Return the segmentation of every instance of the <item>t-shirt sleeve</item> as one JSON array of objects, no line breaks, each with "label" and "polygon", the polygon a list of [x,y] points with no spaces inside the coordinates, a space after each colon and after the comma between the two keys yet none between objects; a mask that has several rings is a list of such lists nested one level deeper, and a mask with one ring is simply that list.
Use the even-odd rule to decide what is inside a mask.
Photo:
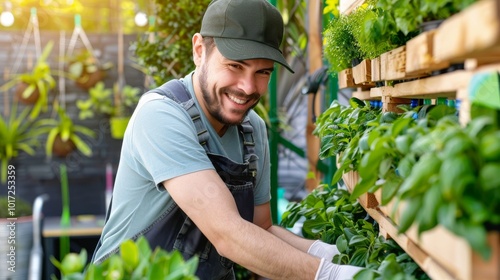
[{"label": "t-shirt sleeve", "polygon": [[157,186],[158,190],[163,191],[164,189],[161,183],[166,180],[186,174],[202,170],[210,169],[214,169],[203,147],[199,144],[196,130],[188,114],[180,105],[169,99],[162,99],[149,101],[142,105],[131,121],[131,143],[132,154],[136,159],[150,174]]}]

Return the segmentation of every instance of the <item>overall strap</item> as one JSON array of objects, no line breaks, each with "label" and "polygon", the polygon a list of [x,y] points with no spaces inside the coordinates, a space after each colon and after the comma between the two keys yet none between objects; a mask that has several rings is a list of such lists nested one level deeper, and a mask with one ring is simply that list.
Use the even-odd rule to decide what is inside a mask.
[{"label": "overall strap", "polygon": [[173,79],[159,87],[148,92],[153,92],[167,97],[173,100],[179,104],[187,111],[191,118],[195,126],[197,133],[199,142],[208,152],[208,143],[209,135],[208,131],[202,122],[199,111],[195,105],[195,103],[190,94],[182,82],[177,79]]},{"label": "overall strap", "polygon": [[249,171],[251,175],[255,178],[257,173],[257,168],[255,152],[255,142],[253,136],[253,127],[251,124],[248,115],[238,127],[243,139],[244,151],[244,161],[249,163]]}]

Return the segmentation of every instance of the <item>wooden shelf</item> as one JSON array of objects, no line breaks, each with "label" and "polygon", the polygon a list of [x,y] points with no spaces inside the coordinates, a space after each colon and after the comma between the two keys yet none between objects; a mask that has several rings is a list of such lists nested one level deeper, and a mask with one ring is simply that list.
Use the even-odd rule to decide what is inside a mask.
[{"label": "wooden shelf", "polygon": [[[393,203],[383,206],[379,204],[381,192],[380,188],[375,194],[367,193],[357,199],[371,217],[379,224],[380,230],[380,234],[387,238],[391,238],[396,241],[404,251],[408,253],[417,264],[433,279],[445,280],[449,279],[468,280],[476,279],[485,280],[496,280],[500,279],[500,232],[491,232],[488,236],[488,241],[492,250],[492,256],[489,261],[484,261],[478,254],[474,252],[467,242],[462,238],[457,236],[440,226],[425,232],[419,237],[414,226],[404,233],[398,233],[398,218],[404,208],[404,203],[397,205]],[[360,178],[356,171],[351,171],[343,175],[344,183],[351,193]]]}]

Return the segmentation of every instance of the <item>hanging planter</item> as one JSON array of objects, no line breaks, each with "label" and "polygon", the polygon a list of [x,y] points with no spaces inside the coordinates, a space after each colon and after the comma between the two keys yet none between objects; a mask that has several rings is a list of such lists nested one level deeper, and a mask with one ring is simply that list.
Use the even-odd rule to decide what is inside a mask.
[{"label": "hanging planter", "polygon": [[99,61],[90,50],[84,50],[72,57],[68,58],[68,70],[70,77],[74,80],[76,85],[84,90],[88,90],[104,79],[106,75],[106,71],[110,69],[114,65],[110,62],[102,64]]},{"label": "hanging planter", "polygon": [[45,148],[46,150],[47,157],[50,158],[54,155],[64,157],[76,149],[86,156],[91,156],[92,152],[91,148],[80,136],[95,137],[95,132],[84,126],[75,124],[62,108],[57,109],[59,119],[50,118],[52,119],[44,119],[39,121],[40,128],[47,130],[48,135]]},{"label": "hanging planter", "polygon": [[65,157],[75,150],[76,147],[74,143],[70,138],[65,141],[62,139],[61,134],[57,134],[57,135],[54,140],[54,143],[52,147],[52,153],[57,156],[60,157]]},{"label": "hanging planter", "polygon": [[15,88],[15,96],[21,103],[34,105],[30,115],[30,119],[35,119],[41,111],[45,111],[47,107],[49,91],[55,87],[56,83],[51,71],[51,68],[47,61],[48,56],[52,50],[53,42],[49,42],[44,49],[40,57],[38,58],[36,63],[30,71],[16,75],[9,81],[0,88],[1,91],[6,91],[12,88]]},{"label": "hanging planter", "polygon": [[15,95],[17,99],[18,100],[22,103],[27,105],[31,105],[36,104],[40,97],[40,93],[38,89],[39,88],[34,88],[34,90],[28,90],[29,84],[28,84],[24,82],[19,82],[16,87],[16,91]]}]

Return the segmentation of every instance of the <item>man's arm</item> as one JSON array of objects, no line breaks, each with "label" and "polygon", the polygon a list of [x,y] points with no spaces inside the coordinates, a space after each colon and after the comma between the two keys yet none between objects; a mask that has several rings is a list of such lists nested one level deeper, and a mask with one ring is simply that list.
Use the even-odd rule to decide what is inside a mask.
[{"label": "man's arm", "polygon": [[262,228],[252,223],[245,221],[239,214],[234,199],[215,171],[211,170],[204,170],[166,180],[163,184],[176,203],[193,221],[215,247],[220,254],[258,274],[271,279],[314,279],[320,263],[320,259],[307,254],[303,250],[299,250]]},{"label": "man's arm", "polygon": [[264,229],[276,236],[287,243],[303,252],[307,252],[310,247],[316,240],[309,240],[296,235],[282,227],[273,225],[270,210],[270,203],[264,203],[266,204],[259,205],[254,208],[254,223]]}]

